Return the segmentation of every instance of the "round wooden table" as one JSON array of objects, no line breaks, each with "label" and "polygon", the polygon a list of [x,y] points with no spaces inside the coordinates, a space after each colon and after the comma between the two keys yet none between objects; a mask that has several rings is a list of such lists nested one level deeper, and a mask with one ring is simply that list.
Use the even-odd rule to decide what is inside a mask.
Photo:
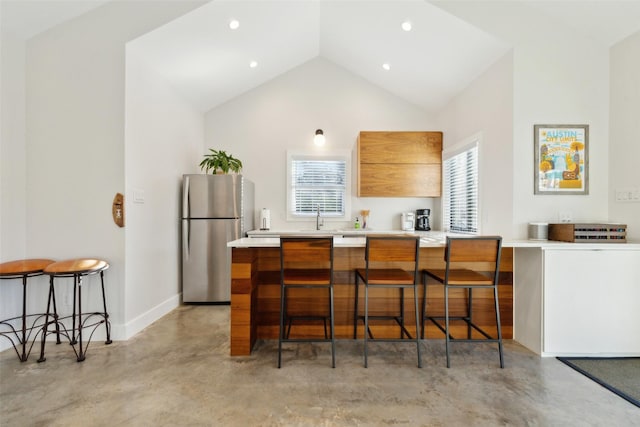
[{"label": "round wooden table", "polygon": [[[61,261],[50,264],[45,268],[43,273],[50,276],[50,285],[49,298],[47,306],[47,316],[51,302],[55,303],[54,282],[55,278],[73,277],[74,281],[73,297],[74,303],[73,307],[71,337],[58,318],[53,319],[58,329],[61,325],[64,329],[64,334],[69,338],[77,357],[78,362],[85,360],[86,352],[94,330],[104,322],[106,330],[106,339],[105,344],[111,344],[109,315],[107,311],[104,284],[104,271],[109,268],[109,264],[104,260],[89,258],[80,258]],[[82,279],[87,276],[100,274],[103,305],[103,311],[82,313]],[[43,332],[40,358],[38,362],[45,361],[44,353],[48,324],[52,323],[46,318]],[[85,347],[83,341],[82,329],[94,326]],[[86,322],[96,316],[100,317],[97,322],[89,324]],[[78,350],[74,347],[78,343]]]},{"label": "round wooden table", "polygon": [[[44,314],[32,314],[28,315],[26,311],[27,291],[27,278],[42,275],[45,268],[56,261],[48,259],[25,259],[0,263],[0,279],[18,279],[22,278],[22,285],[23,289],[22,298],[22,326],[20,332],[14,329],[11,322],[19,318],[18,316],[0,321],[0,324],[8,326],[11,331],[4,332],[0,332],[0,335],[4,336],[10,340],[19,358],[22,362],[26,361],[33,345],[27,350],[28,337],[35,328],[36,319],[30,327],[27,327],[27,317],[32,316],[41,316]],[[21,345],[21,352],[17,347]],[[13,338],[15,336],[17,343]]]}]

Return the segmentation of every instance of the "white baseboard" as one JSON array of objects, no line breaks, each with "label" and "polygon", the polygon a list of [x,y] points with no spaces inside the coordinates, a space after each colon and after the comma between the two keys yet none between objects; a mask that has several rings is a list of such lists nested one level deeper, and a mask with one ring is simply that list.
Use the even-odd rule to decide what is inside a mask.
[{"label": "white baseboard", "polygon": [[181,293],[180,293],[173,296],[144,313],[140,315],[123,325],[112,325],[112,340],[127,340],[143,330],[144,329],[176,308],[179,307],[181,299]]},{"label": "white baseboard", "polygon": [[[134,336],[141,331],[179,306],[181,301],[181,293],[173,296],[144,313],[143,313],[125,324],[117,324],[111,323],[111,339],[114,341],[124,341]],[[106,328],[102,325],[98,325],[90,341],[98,342],[106,340]],[[0,353],[9,349],[13,351],[10,340],[0,337]],[[47,342],[56,340],[55,334],[50,334],[47,338]],[[39,351],[39,344],[35,343],[33,347],[33,351]],[[91,334],[90,329],[82,333]]]}]

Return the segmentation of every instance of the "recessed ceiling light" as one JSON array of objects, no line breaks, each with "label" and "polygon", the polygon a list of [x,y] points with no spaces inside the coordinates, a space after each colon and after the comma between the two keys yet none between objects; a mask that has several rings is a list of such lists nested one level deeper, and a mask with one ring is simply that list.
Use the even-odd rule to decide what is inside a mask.
[{"label": "recessed ceiling light", "polygon": [[258,64],[257,61],[251,61],[249,64],[250,68],[256,68]]},{"label": "recessed ceiling light", "polygon": [[229,28],[233,30],[238,29],[240,24],[238,20],[237,20],[234,19],[229,22]]},{"label": "recessed ceiling light", "polygon": [[410,21],[404,21],[401,25],[402,29],[405,31],[411,31],[412,27],[412,25]]},{"label": "recessed ceiling light", "polygon": [[387,71],[389,71],[391,67],[390,68],[390,64],[386,63],[383,63],[382,66],[383,69]]}]

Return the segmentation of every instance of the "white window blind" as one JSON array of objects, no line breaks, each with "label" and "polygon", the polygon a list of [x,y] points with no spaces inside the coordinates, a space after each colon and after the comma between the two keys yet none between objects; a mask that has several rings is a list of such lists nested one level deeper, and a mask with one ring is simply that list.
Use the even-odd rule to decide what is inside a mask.
[{"label": "white window blind", "polygon": [[449,158],[444,160],[443,171],[444,192],[443,203],[443,217],[445,230],[456,232],[470,233],[474,234],[478,232],[478,145],[473,143],[473,146]]},{"label": "white window blind", "polygon": [[293,157],[291,161],[290,190],[290,213],[295,216],[315,216],[318,206],[323,217],[345,217],[346,177],[347,170],[345,159],[321,159],[297,158]]}]

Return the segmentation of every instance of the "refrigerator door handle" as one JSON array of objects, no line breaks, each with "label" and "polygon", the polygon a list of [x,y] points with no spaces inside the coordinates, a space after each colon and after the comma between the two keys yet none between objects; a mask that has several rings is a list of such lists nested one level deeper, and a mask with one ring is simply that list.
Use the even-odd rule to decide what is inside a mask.
[{"label": "refrigerator door handle", "polygon": [[190,186],[190,181],[188,176],[185,176],[183,186],[183,195],[182,218],[191,218],[190,211],[190,196],[189,192]]},{"label": "refrigerator door handle", "polygon": [[182,223],[182,233],[183,253],[185,258],[188,259],[190,254],[190,242],[191,238],[190,233],[190,221],[188,220],[183,220]]}]

